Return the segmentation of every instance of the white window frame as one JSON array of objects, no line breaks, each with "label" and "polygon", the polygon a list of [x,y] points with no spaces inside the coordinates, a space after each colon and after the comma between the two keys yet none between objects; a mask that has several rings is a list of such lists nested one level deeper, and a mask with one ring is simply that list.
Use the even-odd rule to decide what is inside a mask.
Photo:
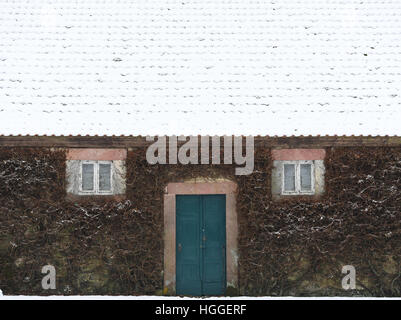
[{"label": "white window frame", "polygon": [[[315,194],[315,174],[314,161],[312,160],[298,160],[296,161],[282,161],[282,165],[281,169],[282,175],[282,192],[281,190],[282,195],[311,195]],[[287,165],[285,164],[290,164],[295,165],[295,190],[293,191],[289,191],[285,190],[285,180],[284,165]],[[310,164],[311,166],[311,190],[301,190],[301,183],[300,168],[301,164]]]},{"label": "white window frame", "polygon": [[[83,160],[80,164],[79,190],[79,193],[83,195],[108,195],[113,194],[113,161],[99,161],[87,160]],[[83,164],[93,164],[94,166],[94,189],[92,190],[83,190],[82,187],[83,168]],[[99,187],[99,164],[110,164],[110,190],[100,190]]]}]

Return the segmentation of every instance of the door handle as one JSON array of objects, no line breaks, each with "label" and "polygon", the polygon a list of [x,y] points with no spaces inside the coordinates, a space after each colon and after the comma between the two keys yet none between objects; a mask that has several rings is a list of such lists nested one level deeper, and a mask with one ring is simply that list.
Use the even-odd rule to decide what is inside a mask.
[{"label": "door handle", "polygon": [[180,242],[178,245],[178,252],[181,252],[182,248],[182,246]]}]

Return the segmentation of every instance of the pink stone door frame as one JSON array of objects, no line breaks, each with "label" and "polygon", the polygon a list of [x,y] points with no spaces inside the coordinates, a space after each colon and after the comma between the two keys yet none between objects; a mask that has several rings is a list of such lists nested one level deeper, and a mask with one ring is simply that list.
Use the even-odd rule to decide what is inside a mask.
[{"label": "pink stone door frame", "polygon": [[187,195],[222,194],[226,195],[226,268],[227,290],[234,289],[235,292],[238,287],[238,245],[237,241],[238,235],[238,227],[236,205],[236,197],[237,187],[236,183],[229,181],[224,181],[220,182],[182,183],[169,183],[167,187],[167,191],[164,197],[164,288],[163,290],[164,294],[175,295],[176,275],[176,254],[175,250],[176,246],[176,195]]}]

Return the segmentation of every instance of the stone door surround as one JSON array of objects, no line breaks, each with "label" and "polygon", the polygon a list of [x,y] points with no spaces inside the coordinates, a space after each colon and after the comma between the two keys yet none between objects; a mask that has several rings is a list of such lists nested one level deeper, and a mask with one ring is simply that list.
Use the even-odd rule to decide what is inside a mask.
[{"label": "stone door surround", "polygon": [[164,283],[163,294],[175,295],[176,269],[176,195],[189,195],[222,194],[226,195],[226,267],[227,291],[230,292],[236,291],[238,287],[238,245],[237,241],[238,235],[238,228],[236,206],[236,200],[237,184],[231,181],[213,181],[209,182],[197,182],[168,183],[164,197]]}]

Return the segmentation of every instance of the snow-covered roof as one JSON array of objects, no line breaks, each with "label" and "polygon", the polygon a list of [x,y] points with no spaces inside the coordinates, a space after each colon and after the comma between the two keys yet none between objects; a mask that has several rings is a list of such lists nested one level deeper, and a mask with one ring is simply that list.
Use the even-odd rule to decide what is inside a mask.
[{"label": "snow-covered roof", "polygon": [[0,0],[0,134],[7,135],[79,135],[233,134],[244,135],[401,135],[401,0],[114,0],[60,0],[56,1]]}]

